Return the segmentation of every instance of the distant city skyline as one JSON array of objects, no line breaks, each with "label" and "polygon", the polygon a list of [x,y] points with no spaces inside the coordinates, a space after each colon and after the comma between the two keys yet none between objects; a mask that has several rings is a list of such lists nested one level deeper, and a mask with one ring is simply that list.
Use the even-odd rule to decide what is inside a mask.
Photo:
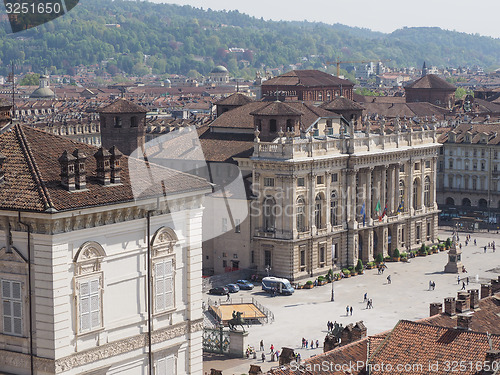
[{"label": "distant city skyline", "polygon": [[439,27],[443,29],[500,38],[500,29],[497,24],[497,16],[500,12],[500,2],[492,0],[485,0],[474,2],[463,0],[448,1],[422,0],[415,2],[402,2],[398,0],[383,0],[376,2],[365,0],[359,0],[355,2],[328,0],[314,0],[306,2],[297,0],[276,0],[272,1],[262,0],[245,1],[237,0],[153,0],[151,1],[183,5],[190,5],[198,8],[218,10],[235,10],[259,18],[278,20],[315,21],[331,24],[338,23],[350,26],[366,28],[386,33],[405,27]]}]

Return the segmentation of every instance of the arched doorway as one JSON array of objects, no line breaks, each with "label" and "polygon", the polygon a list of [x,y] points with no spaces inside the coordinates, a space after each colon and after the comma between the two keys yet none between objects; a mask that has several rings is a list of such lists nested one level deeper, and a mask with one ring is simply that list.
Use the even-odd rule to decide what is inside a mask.
[{"label": "arched doorway", "polygon": [[471,206],[471,202],[469,198],[463,198],[462,202],[462,206],[470,207]]},{"label": "arched doorway", "polygon": [[480,199],[478,203],[478,206],[481,208],[487,208],[488,205],[486,199]]},{"label": "arched doorway", "polygon": [[446,198],[445,204],[447,205],[454,206],[455,204],[454,199],[450,197]]}]

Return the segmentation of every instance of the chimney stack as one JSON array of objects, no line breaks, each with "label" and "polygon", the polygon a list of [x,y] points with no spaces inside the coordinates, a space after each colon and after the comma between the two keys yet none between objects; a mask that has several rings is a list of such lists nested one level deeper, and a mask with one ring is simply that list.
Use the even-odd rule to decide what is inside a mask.
[{"label": "chimney stack", "polygon": [[0,154],[0,185],[4,183],[5,181],[5,174],[4,165],[6,158],[1,152]]},{"label": "chimney stack", "polygon": [[430,315],[431,317],[442,313],[442,303],[431,303],[430,306]]},{"label": "chimney stack", "polygon": [[472,315],[460,314],[457,317],[457,328],[460,329],[466,330],[470,330],[470,326],[472,318]]},{"label": "chimney stack", "polygon": [[87,157],[83,152],[78,150],[79,149],[75,149],[72,155],[75,157],[75,181],[76,189],[80,190],[86,188],[86,177],[85,162]]},{"label": "chimney stack", "polygon": [[490,284],[481,284],[481,299],[492,296],[492,288]]},{"label": "chimney stack", "polygon": [[470,310],[470,294],[467,292],[458,292],[458,294],[456,302],[456,308],[459,313],[463,313]]},{"label": "chimney stack", "polygon": [[496,292],[500,292],[500,277],[499,275],[497,280],[493,279],[491,280],[492,294],[492,295],[498,293]]},{"label": "chimney stack", "polygon": [[97,178],[100,184],[106,186],[110,184],[111,178],[111,171],[110,162],[111,154],[105,149],[102,147],[93,155],[96,159],[97,167]]},{"label": "chimney stack", "polygon": [[112,184],[117,184],[121,182],[120,171],[121,173],[122,167],[121,169],[120,158],[124,155],[120,152],[116,146],[114,146],[110,148],[109,152],[111,156],[110,161],[111,175],[110,179]]},{"label": "chimney stack", "polygon": [[60,175],[61,179],[61,183],[64,188],[69,191],[75,191],[75,164],[76,158],[65,150],[58,160],[60,164],[61,171]]},{"label": "chimney stack", "polygon": [[456,302],[454,297],[448,297],[450,298],[445,298],[444,302],[445,308],[445,313],[451,316],[454,316],[456,313]]},{"label": "chimney stack", "polygon": [[470,307],[471,309],[475,309],[479,308],[479,290],[477,289],[471,289],[467,291],[470,293]]}]

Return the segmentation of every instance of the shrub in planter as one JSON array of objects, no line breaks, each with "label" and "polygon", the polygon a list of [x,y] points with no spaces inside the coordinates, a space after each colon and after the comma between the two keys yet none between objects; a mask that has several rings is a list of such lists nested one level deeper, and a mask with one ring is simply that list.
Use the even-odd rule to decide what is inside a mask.
[{"label": "shrub in planter", "polygon": [[392,260],[393,259],[389,256],[387,256],[383,258],[385,262],[388,262]]},{"label": "shrub in planter", "polygon": [[423,243],[421,247],[419,250],[419,255],[427,255],[426,247]]},{"label": "shrub in planter", "polygon": [[351,273],[349,269],[342,269],[342,271],[345,276],[346,277],[350,277],[351,275]]},{"label": "shrub in planter", "polygon": [[334,276],[334,280],[337,281],[341,279],[340,273],[335,273]]},{"label": "shrub in planter", "polygon": [[448,237],[445,243],[445,246],[448,248],[450,248],[452,243],[451,244],[451,239],[449,238]]},{"label": "shrub in planter", "polygon": [[369,262],[366,264],[366,268],[369,269],[373,269],[375,267],[375,263],[373,262]]},{"label": "shrub in planter", "polygon": [[376,255],[375,260],[376,263],[383,263],[384,259],[382,254],[380,253]]},{"label": "shrub in planter", "polygon": [[408,257],[408,253],[404,252],[403,252],[401,253],[400,254],[400,258],[407,258]]},{"label": "shrub in planter", "polygon": [[363,264],[361,259],[358,259],[358,261],[355,269],[356,269],[357,272],[361,274],[363,271]]},{"label": "shrub in planter", "polygon": [[308,280],[304,286],[305,289],[310,289],[314,287],[314,285],[312,281],[310,280]]},{"label": "shrub in planter", "polygon": [[400,253],[398,249],[397,248],[393,251],[392,258],[395,261],[399,261],[400,259]]},{"label": "shrub in planter", "polygon": [[445,251],[445,244],[443,243],[441,243],[437,246],[439,246],[439,250],[441,251]]}]

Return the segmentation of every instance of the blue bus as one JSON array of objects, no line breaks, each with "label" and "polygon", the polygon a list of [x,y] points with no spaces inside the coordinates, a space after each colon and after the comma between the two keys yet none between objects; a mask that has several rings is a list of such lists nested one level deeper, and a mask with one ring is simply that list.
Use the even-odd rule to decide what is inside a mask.
[{"label": "blue bus", "polygon": [[283,278],[271,277],[266,277],[262,279],[262,290],[271,293],[275,292],[279,294],[290,295],[294,293],[294,289],[290,284],[289,280]]}]

